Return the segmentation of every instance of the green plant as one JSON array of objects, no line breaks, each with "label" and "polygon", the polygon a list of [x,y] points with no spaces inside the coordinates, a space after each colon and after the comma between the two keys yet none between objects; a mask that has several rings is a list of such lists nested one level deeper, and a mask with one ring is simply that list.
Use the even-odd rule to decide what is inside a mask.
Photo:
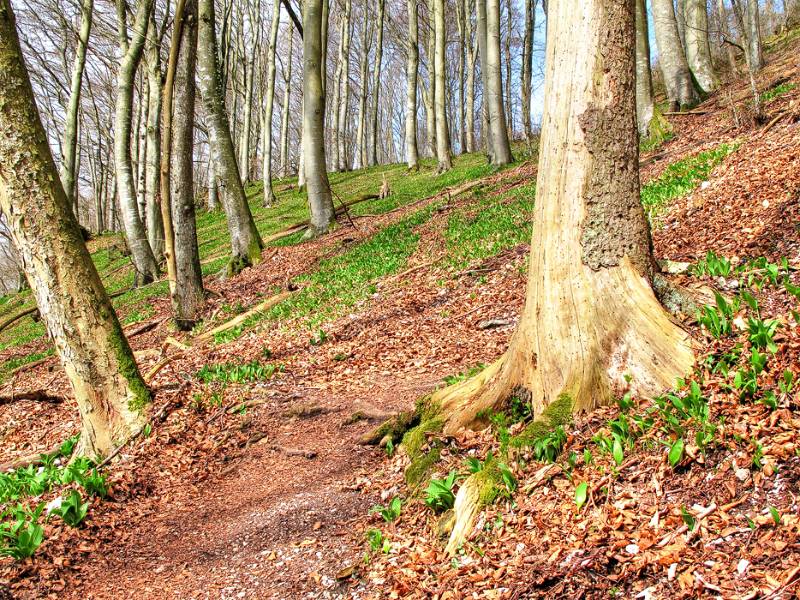
[{"label": "green plant", "polygon": [[447,385],[453,385],[471,378],[481,372],[487,366],[483,363],[479,363],[476,365],[471,367],[466,370],[454,375],[445,376],[442,381]]},{"label": "green plant", "polygon": [[795,89],[796,85],[794,82],[784,82],[761,93],[760,98],[761,104],[767,104],[776,98],[786,94]]},{"label": "green plant", "polygon": [[749,340],[757,349],[765,349],[774,354],[776,353],[778,348],[774,341],[774,335],[780,324],[778,320],[772,319],[765,321],[759,318],[748,317],[748,322]]},{"label": "green plant", "polygon": [[582,482],[576,487],[575,492],[575,503],[578,511],[580,511],[583,505],[586,503],[588,495],[588,482]]},{"label": "green plant", "polygon": [[328,338],[327,334],[323,329],[318,329],[317,333],[310,338],[310,344],[314,346],[319,346],[326,342]]},{"label": "green plant", "polygon": [[554,463],[559,456],[567,439],[566,433],[563,427],[559,425],[548,433],[537,438],[532,445],[532,453],[536,461]]},{"label": "green plant", "polygon": [[715,296],[716,306],[707,305],[697,312],[696,318],[699,324],[705,328],[715,339],[732,334],[732,321],[735,314],[739,309],[739,302],[737,297],[729,303],[722,295],[715,291]]},{"label": "green plant", "polygon": [[779,511],[773,506],[769,506],[769,511],[772,518],[775,524],[776,525],[780,525],[782,517]]},{"label": "green plant", "polygon": [[3,517],[10,517],[11,521],[3,521],[0,525],[0,537],[3,541],[0,545],[0,555],[8,556],[16,560],[22,560],[33,555],[44,540],[44,528],[37,522],[45,507],[45,503],[40,503],[32,511],[19,504],[14,508],[3,512]]},{"label": "green plant", "polygon": [[720,277],[728,277],[733,273],[733,268],[729,259],[717,256],[713,251],[709,250],[704,258],[698,261],[689,268],[689,273],[699,277],[703,276]]},{"label": "green plant", "polygon": [[282,365],[267,364],[263,364],[258,361],[252,361],[244,364],[230,363],[224,363],[208,365],[204,365],[197,373],[197,377],[205,383],[217,381],[225,383],[239,384],[259,380],[269,379],[273,377],[275,373],[283,370]]},{"label": "green plant", "polygon": [[371,550],[374,553],[381,551],[388,554],[391,548],[389,542],[380,530],[375,528],[367,530],[366,537]]},{"label": "green plant", "polygon": [[442,512],[453,507],[455,500],[455,496],[453,490],[457,475],[456,471],[452,471],[443,479],[431,479],[428,486],[425,490],[425,503],[435,512]]},{"label": "green plant", "polygon": [[400,516],[402,508],[403,502],[400,497],[394,497],[386,507],[378,505],[375,506],[370,509],[370,514],[379,513],[387,523],[395,521]]},{"label": "green plant", "polygon": [[71,490],[69,494],[63,499],[59,508],[54,510],[53,513],[58,515],[68,525],[72,527],[78,527],[84,520],[88,512],[89,502],[84,502],[80,493],[76,490]]},{"label": "green plant", "polygon": [[669,451],[668,455],[668,459],[670,464],[673,468],[677,467],[680,463],[683,457],[684,451],[684,443],[683,439],[679,437],[672,444]]},{"label": "green plant", "polygon": [[93,469],[89,474],[84,476],[81,485],[88,494],[102,498],[105,498],[108,494],[108,484],[105,476],[99,473],[96,469]]},{"label": "green plant", "polygon": [[682,505],[681,508],[681,515],[683,520],[689,531],[694,531],[697,522],[695,517],[690,513],[686,507]]}]

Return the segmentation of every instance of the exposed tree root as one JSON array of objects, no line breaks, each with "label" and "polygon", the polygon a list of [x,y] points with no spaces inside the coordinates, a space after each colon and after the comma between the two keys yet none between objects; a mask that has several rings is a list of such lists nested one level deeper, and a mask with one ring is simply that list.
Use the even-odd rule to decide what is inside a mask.
[{"label": "exposed tree root", "polygon": [[45,389],[25,392],[13,393],[7,396],[0,396],[0,405],[12,403],[16,401],[32,401],[43,402],[53,404],[59,404],[65,402],[62,397],[51,395]]}]

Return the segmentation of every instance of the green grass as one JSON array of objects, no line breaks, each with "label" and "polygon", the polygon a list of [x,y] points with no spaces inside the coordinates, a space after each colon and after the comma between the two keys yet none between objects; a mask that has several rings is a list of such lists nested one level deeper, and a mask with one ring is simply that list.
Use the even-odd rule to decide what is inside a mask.
[{"label": "green grass", "polygon": [[766,104],[775,99],[790,92],[796,88],[796,84],[792,82],[785,82],[766,91],[761,94],[760,99],[763,104]]},{"label": "green grass", "polygon": [[[383,165],[345,173],[333,173],[329,175],[336,205],[379,191],[384,173],[393,193],[384,200],[371,200],[350,207],[350,215],[379,214],[435,194],[445,188],[484,176],[493,172],[482,154],[456,156],[453,169],[441,175],[437,174],[435,159],[423,159],[418,172],[409,173],[403,164]],[[248,200],[260,233],[266,238],[308,217],[306,195],[295,190],[296,178],[274,181],[277,199],[275,206],[266,209],[262,205],[262,182],[255,182],[247,187]],[[362,274],[356,274],[358,263],[365,263],[365,256],[353,256],[343,271],[333,275],[333,263],[325,266],[325,272],[316,277],[317,292],[306,292],[296,301],[301,315],[308,313],[332,297],[318,291],[326,277],[346,276],[355,289],[347,289],[343,296],[350,306],[365,296],[364,282],[392,272],[404,263],[407,253],[391,257],[392,251],[384,250],[381,256],[387,263],[379,268],[365,266]],[[226,219],[223,211],[201,211],[197,213],[198,243],[204,276],[212,276],[223,271],[228,261],[229,243]],[[132,287],[134,276],[129,257],[123,256],[113,243],[121,241],[120,234],[107,233],[97,237],[90,245],[99,248],[91,255],[109,293],[126,290]],[[152,314],[152,299],[168,295],[168,284],[164,280],[130,291],[114,299],[113,303],[124,324],[137,323]],[[27,317],[0,333],[0,351],[24,345],[46,336],[44,325]],[[0,297],[0,320],[34,306],[34,299],[29,289],[19,293]],[[379,243],[408,245],[408,231],[394,230],[386,233]],[[273,245],[287,245],[299,243],[302,233],[281,240]],[[374,252],[374,245],[363,252]],[[336,286],[340,293],[346,286]],[[231,340],[235,332],[226,334]]]},{"label": "green grass", "polygon": [[721,163],[731,153],[737,149],[738,144],[723,144],[714,149],[693,155],[669,165],[659,177],[642,186],[641,193],[642,204],[652,224],[669,206],[671,201],[692,191],[699,184],[707,178],[712,170]]}]

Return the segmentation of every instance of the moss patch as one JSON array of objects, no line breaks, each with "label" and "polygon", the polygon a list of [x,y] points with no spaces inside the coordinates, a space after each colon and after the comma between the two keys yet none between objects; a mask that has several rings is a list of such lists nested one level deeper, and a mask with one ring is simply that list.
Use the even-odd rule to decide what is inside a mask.
[{"label": "moss patch", "polygon": [[441,459],[441,450],[436,443],[431,450],[414,458],[406,469],[404,475],[406,483],[410,488],[416,488],[426,481],[429,470]]},{"label": "moss patch", "polygon": [[512,445],[516,447],[528,446],[532,445],[540,438],[547,435],[560,426],[562,427],[568,425],[572,420],[572,413],[574,401],[571,395],[567,393],[561,393],[556,400],[546,407],[541,416],[525,427],[525,429],[512,439]]}]

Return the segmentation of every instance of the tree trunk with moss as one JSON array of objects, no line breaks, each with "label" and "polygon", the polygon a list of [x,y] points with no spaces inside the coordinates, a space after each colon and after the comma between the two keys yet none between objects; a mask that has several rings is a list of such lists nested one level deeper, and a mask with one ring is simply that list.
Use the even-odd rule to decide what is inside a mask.
[{"label": "tree trunk with moss", "polygon": [[[445,435],[482,423],[485,413],[502,408],[513,396],[530,403],[534,416],[540,418],[555,410],[570,413],[609,404],[627,391],[646,398],[663,392],[689,371],[695,359],[687,334],[673,322],[655,296],[651,284],[655,269],[649,227],[639,196],[638,148],[635,112],[635,51],[634,0],[563,0],[549,6],[549,36],[545,72],[545,96],[535,209],[535,224],[525,305],[516,331],[505,354],[476,377],[434,393],[426,405],[437,414]],[[486,483],[469,478],[458,495],[482,498],[479,488]],[[454,535],[467,535],[470,523],[462,517],[471,507],[468,502],[458,516]]]},{"label": "tree trunk with moss", "polygon": [[240,176],[224,102],[224,92],[220,79],[215,24],[214,0],[200,0],[199,5],[197,66],[199,88],[206,113],[209,133],[209,143],[214,163],[214,173],[220,184],[221,200],[226,216],[231,237],[232,255],[228,270],[231,275],[237,273],[246,267],[260,262],[263,244],[250,210]]},{"label": "tree trunk with moss", "polygon": [[699,100],[692,78],[678,31],[674,7],[672,0],[652,0],[652,7],[656,41],[659,53],[659,63],[663,76],[667,94],[672,110],[678,110],[682,107],[689,107],[695,105]]},{"label": "tree trunk with moss", "polygon": [[43,319],[74,392],[83,423],[79,452],[92,457],[103,457],[143,426],[151,396],[139,372],[130,347],[82,238],[80,230],[60,181],[36,105],[20,48],[10,0],[0,0],[0,105],[3,109],[0,113],[0,204]]},{"label": "tree trunk with moss", "polygon": [[307,237],[314,237],[326,233],[334,222],[334,207],[326,167],[324,136],[324,120],[325,100],[321,76],[322,4],[321,0],[307,0],[304,5],[303,12],[304,74],[303,93],[303,130],[302,135],[303,155],[307,192],[311,215]]}]

